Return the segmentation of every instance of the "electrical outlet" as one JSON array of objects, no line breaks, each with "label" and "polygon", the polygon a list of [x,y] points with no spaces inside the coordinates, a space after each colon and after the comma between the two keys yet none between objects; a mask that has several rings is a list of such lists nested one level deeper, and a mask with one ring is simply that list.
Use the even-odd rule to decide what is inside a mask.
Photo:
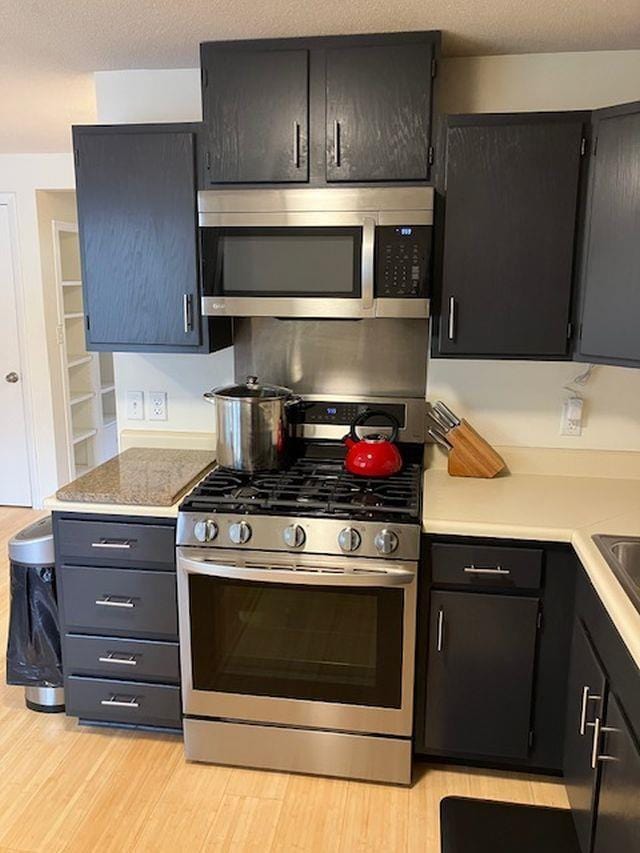
[{"label": "electrical outlet", "polygon": [[566,436],[580,436],[582,432],[583,400],[578,397],[570,397],[564,401],[562,410],[560,434]]},{"label": "electrical outlet", "polygon": [[144,396],[142,391],[126,391],[126,411],[128,420],[144,420]]},{"label": "electrical outlet", "polygon": [[148,414],[149,420],[156,420],[167,421],[167,392],[157,391],[148,393],[149,415]]}]

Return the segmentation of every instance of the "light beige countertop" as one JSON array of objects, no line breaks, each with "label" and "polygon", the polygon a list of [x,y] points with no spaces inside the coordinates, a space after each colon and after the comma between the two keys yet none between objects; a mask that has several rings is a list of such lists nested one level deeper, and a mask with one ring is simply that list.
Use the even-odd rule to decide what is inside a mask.
[{"label": "light beige countertop", "polygon": [[640,453],[532,450],[525,452],[499,448],[509,466],[511,474],[491,480],[449,477],[438,454],[431,453],[428,463],[432,465],[425,473],[423,499],[423,529],[426,533],[561,542],[572,544],[602,602],[639,668],[640,666],[640,616],[591,538],[595,533],[640,537]]},{"label": "light beige countertop", "polygon": [[203,475],[214,465],[215,457],[211,451],[171,448],[130,448],[58,490],[56,495],[45,500],[45,508],[56,510],[170,516],[176,515],[180,500]]}]

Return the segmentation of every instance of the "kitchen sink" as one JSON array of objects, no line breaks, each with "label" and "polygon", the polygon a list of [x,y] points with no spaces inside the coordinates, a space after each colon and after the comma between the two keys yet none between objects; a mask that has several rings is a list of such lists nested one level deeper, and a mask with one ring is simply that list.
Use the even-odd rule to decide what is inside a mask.
[{"label": "kitchen sink", "polygon": [[593,540],[632,601],[636,608],[640,613],[640,537],[625,537],[606,535],[594,535]]}]

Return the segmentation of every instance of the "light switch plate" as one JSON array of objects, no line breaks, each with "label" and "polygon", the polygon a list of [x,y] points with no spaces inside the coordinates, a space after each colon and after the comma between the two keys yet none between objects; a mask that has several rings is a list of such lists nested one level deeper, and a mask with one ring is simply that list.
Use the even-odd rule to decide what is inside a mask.
[{"label": "light switch plate", "polygon": [[126,412],[128,420],[144,420],[144,396],[142,391],[126,391]]},{"label": "light switch plate", "polygon": [[148,393],[148,403],[149,409],[148,416],[149,420],[167,421],[167,393],[163,391],[153,391]]}]

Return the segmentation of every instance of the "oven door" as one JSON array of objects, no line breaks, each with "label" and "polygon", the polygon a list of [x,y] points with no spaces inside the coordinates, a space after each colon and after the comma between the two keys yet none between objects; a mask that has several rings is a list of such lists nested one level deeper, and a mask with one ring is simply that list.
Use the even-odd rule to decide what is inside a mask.
[{"label": "oven door", "polygon": [[360,318],[374,316],[373,294],[375,219],[351,214],[315,214],[311,216],[299,213],[286,215],[268,214],[257,217],[241,217],[242,224],[231,214],[200,216],[207,224],[200,229],[202,280],[203,284],[202,314],[213,316],[250,316],[328,318]]},{"label": "oven door", "polygon": [[324,729],[410,736],[412,724],[416,594],[416,564],[353,559],[247,553],[212,552],[205,549],[185,548],[177,549],[183,706],[186,715],[260,722]]}]

